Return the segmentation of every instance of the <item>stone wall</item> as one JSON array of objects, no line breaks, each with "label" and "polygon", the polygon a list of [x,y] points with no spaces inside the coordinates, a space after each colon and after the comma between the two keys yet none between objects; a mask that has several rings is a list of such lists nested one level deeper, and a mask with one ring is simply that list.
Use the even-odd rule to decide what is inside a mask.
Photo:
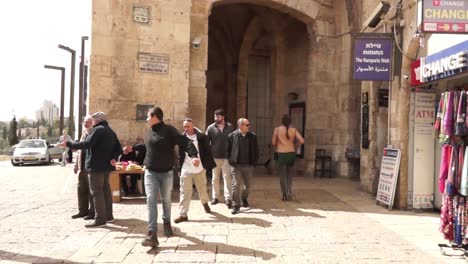
[{"label": "stone wall", "polygon": [[[89,103],[89,112],[102,111],[107,112],[110,124],[121,140],[133,140],[137,137],[145,134],[146,122],[142,121],[136,122],[136,108],[137,104],[161,106],[165,114],[164,120],[179,126],[179,121],[188,115],[189,89],[190,35],[191,24],[190,1],[180,0],[170,0],[122,1],[98,0],[93,2],[92,46],[91,55]],[[138,57],[138,53],[147,53],[153,56],[148,59],[163,58],[169,59],[151,66],[168,66],[168,73],[161,73],[143,72],[139,66],[142,61],[149,58]],[[149,10],[149,16],[148,23],[134,22],[134,8],[141,8]]]}]

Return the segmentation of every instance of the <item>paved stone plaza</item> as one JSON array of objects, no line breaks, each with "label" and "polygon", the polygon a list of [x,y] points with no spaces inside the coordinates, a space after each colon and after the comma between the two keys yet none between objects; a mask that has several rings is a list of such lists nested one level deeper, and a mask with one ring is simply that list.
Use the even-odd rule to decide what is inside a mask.
[{"label": "paved stone plaza", "polygon": [[[452,256],[442,256],[437,245],[445,242],[438,231],[439,219],[437,213],[419,213],[400,211],[389,211],[375,204],[374,196],[359,190],[358,183],[344,179],[317,179],[298,177],[294,179],[293,188],[295,196],[292,202],[282,202],[277,177],[257,175],[254,181],[252,194],[249,200],[251,208],[241,208],[241,213],[233,216],[223,203],[211,207],[213,212],[205,214],[203,208],[195,196],[189,212],[189,221],[173,225],[175,236],[167,239],[162,234],[162,227],[159,215],[159,249],[143,248],[140,243],[146,231],[146,207],[144,199],[136,198],[113,204],[115,222],[102,228],[84,229],[85,219],[71,219],[71,215],[76,213],[76,189],[77,177],[73,174],[71,164],[64,168],[57,165],[47,166],[29,166],[14,168],[7,162],[0,162],[0,241],[0,263],[215,263],[253,263],[257,262],[278,263],[466,263],[460,251],[448,251]],[[178,192],[174,192],[172,218],[176,218],[178,211]]]}]

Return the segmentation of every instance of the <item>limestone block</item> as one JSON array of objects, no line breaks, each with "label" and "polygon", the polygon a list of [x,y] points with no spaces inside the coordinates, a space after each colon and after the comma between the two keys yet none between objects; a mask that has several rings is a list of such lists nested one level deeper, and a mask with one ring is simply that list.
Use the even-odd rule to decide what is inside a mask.
[{"label": "limestone block", "polygon": [[193,34],[206,35],[208,34],[208,21],[207,17],[204,17],[192,16],[190,22],[191,31]]},{"label": "limestone block", "polygon": [[172,120],[176,121],[174,122],[179,122],[183,120],[184,118],[188,117],[188,103],[173,103],[173,115]]},{"label": "limestone block", "polygon": [[167,79],[158,78],[158,76],[146,76],[141,79],[141,89],[142,93],[138,93],[143,97],[140,98],[147,98],[151,100],[161,101],[165,98],[169,98],[171,95],[170,87],[171,89],[171,80]]},{"label": "limestone block", "polygon": [[128,79],[133,78],[134,75],[135,63],[137,63],[136,59],[118,58],[114,57],[112,60],[111,67],[112,78],[124,78]]},{"label": "limestone block", "polygon": [[204,87],[206,82],[206,76],[205,71],[195,70],[191,70],[190,73],[190,86],[193,86]]},{"label": "limestone block", "polygon": [[92,73],[91,78],[99,76],[105,76],[109,77],[111,74],[111,57],[100,56],[92,55],[90,59],[91,64],[90,68]]},{"label": "limestone block", "polygon": [[184,23],[175,23],[174,36],[174,40],[178,43],[186,44],[188,48],[188,44],[190,43],[190,23],[188,22]]},{"label": "limestone block", "polygon": [[111,8],[111,4],[112,0],[99,0],[95,1],[92,1],[92,9],[95,10],[103,9],[104,10],[110,10]]},{"label": "limestone block", "polygon": [[172,64],[174,68],[180,68],[186,70],[188,70],[189,65],[190,61],[190,51],[188,39],[185,43],[181,44],[174,44],[172,49],[171,64]]},{"label": "limestone block", "polygon": [[93,34],[93,39],[91,43],[91,53],[95,56],[103,56],[110,57],[114,55],[112,45],[113,47],[114,38],[109,36],[99,35],[101,34]]},{"label": "limestone block", "polygon": [[128,39],[137,39],[138,37],[138,24],[134,23],[133,22],[130,17],[121,17],[115,16],[113,17],[112,26],[112,35],[115,37],[123,38]]},{"label": "limestone block", "polygon": [[[190,13],[190,4],[189,5],[185,4],[179,4],[181,5],[172,7],[164,5],[161,9],[161,20],[164,21],[172,23],[189,23],[191,14]],[[184,1],[185,3],[189,3],[191,2],[189,1]]]},{"label": "limestone block", "polygon": [[99,76],[91,75],[90,81],[90,85],[91,89],[89,90],[89,94],[90,98],[108,99],[112,99],[112,95],[110,91],[112,90],[113,81],[112,78],[107,77],[103,76]]},{"label": "limestone block", "polygon": [[192,1],[191,10],[192,17],[193,15],[200,16],[208,16],[208,11],[210,4],[211,1],[203,0],[199,0],[195,1]]},{"label": "limestone block", "polygon": [[92,23],[92,35],[98,34],[106,36],[110,36],[112,31],[112,28],[113,16],[107,13],[95,13],[93,14]]}]

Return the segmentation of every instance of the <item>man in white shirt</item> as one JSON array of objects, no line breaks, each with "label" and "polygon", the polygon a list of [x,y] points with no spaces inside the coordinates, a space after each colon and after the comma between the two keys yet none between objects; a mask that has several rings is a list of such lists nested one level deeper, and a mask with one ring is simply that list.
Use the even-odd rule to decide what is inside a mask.
[{"label": "man in white shirt", "polygon": [[194,127],[193,120],[187,117],[183,122],[184,135],[191,141],[198,151],[198,157],[201,162],[196,167],[182,146],[179,150],[179,162],[181,170],[180,183],[180,201],[179,206],[180,212],[178,217],[173,222],[178,223],[183,222],[188,220],[187,212],[188,212],[193,190],[193,184],[195,184],[199,197],[200,201],[202,204],[206,213],[210,213],[211,210],[208,204],[209,199],[207,189],[206,170],[210,170],[216,167],[208,140],[206,135],[197,131]]}]

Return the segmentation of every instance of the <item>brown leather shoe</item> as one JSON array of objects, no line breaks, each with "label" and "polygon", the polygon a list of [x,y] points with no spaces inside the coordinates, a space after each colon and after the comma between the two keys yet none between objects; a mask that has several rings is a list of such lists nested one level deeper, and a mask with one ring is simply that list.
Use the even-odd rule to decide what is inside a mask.
[{"label": "brown leather shoe", "polygon": [[148,231],[148,232],[145,238],[142,242],[141,245],[147,247],[157,247],[159,244],[156,234],[152,231]]},{"label": "brown leather shoe", "polygon": [[188,216],[183,216],[182,215],[178,216],[175,220],[174,218],[174,221],[176,224],[181,222],[188,221]]},{"label": "brown leather shoe", "polygon": [[211,211],[210,207],[209,207],[208,203],[204,203],[203,206],[206,213],[210,213]]},{"label": "brown leather shoe", "polygon": [[163,224],[164,228],[164,234],[168,237],[174,236],[173,235],[173,233],[172,228],[170,222],[169,223],[165,223]]}]

